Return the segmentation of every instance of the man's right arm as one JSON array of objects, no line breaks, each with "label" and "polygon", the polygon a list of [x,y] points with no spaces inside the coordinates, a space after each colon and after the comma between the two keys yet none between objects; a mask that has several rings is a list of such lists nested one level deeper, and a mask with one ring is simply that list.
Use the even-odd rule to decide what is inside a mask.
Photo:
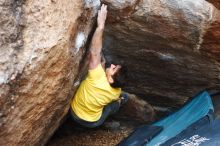
[{"label": "man's right arm", "polygon": [[92,38],[92,40],[90,48],[90,54],[89,65],[89,69],[93,69],[97,67],[101,62],[101,58],[102,44],[103,33],[105,24],[105,22],[107,14],[107,6],[103,4],[101,7],[101,10],[98,11],[98,15],[97,22],[98,25]]}]

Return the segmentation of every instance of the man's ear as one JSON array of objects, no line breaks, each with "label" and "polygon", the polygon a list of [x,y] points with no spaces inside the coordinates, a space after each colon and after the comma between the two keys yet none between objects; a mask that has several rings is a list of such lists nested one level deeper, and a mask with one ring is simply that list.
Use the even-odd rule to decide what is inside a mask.
[{"label": "man's ear", "polygon": [[111,85],[114,81],[112,77],[108,78],[108,80]]}]

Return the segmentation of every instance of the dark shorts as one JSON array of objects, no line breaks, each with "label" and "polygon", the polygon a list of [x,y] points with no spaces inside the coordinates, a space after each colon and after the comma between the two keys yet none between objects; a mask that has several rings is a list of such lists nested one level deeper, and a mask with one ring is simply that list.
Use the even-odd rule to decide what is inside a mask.
[{"label": "dark shorts", "polygon": [[70,110],[70,114],[73,120],[79,124],[85,127],[90,128],[94,128],[99,126],[102,125],[107,118],[109,116],[116,113],[119,110],[120,106],[119,102],[117,101],[113,101],[115,102],[112,102],[104,107],[102,114],[99,120],[95,122],[89,122],[81,119],[76,115],[72,109],[71,107]]}]

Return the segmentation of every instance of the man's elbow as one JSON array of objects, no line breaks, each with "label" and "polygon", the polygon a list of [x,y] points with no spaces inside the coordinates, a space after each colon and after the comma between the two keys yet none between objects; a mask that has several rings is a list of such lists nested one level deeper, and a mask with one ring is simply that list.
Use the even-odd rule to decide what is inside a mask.
[{"label": "man's elbow", "polygon": [[93,50],[90,50],[90,55],[91,57],[95,57],[100,56],[101,52]]}]

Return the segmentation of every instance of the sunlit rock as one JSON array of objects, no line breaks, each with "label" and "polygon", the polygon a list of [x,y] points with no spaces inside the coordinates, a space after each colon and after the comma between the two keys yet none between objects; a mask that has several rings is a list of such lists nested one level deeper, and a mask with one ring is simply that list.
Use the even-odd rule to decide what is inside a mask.
[{"label": "sunlit rock", "polygon": [[67,112],[69,107],[69,101],[72,96],[75,86],[74,81],[78,72],[79,63],[85,50],[85,44],[98,8],[100,1],[83,0],[67,0],[63,1],[53,0],[32,0],[28,1],[0,0],[0,25],[0,46],[1,50],[0,55],[0,139],[0,145],[4,146],[11,145],[44,145],[48,139],[59,125],[60,121]]},{"label": "sunlit rock", "polygon": [[[82,75],[86,69],[78,64],[85,53],[85,46],[89,45],[88,35],[93,28],[95,18],[100,1],[98,0],[68,0],[64,1],[52,0],[23,1],[7,0],[0,0],[0,49],[0,145],[44,145],[48,139],[59,125],[61,120],[67,112],[69,106],[69,102],[76,88],[81,83],[77,75]],[[178,106],[182,104],[191,96],[202,89],[220,86],[220,14],[219,10],[220,6],[218,0],[101,0],[108,5],[108,13],[107,24],[105,32],[105,49],[104,53],[109,60],[115,61],[120,60],[126,64],[129,70],[129,79],[124,90],[135,94],[151,103],[153,107],[144,101],[132,98],[121,115],[148,121],[153,120],[155,110],[162,109],[170,109]]]}]

